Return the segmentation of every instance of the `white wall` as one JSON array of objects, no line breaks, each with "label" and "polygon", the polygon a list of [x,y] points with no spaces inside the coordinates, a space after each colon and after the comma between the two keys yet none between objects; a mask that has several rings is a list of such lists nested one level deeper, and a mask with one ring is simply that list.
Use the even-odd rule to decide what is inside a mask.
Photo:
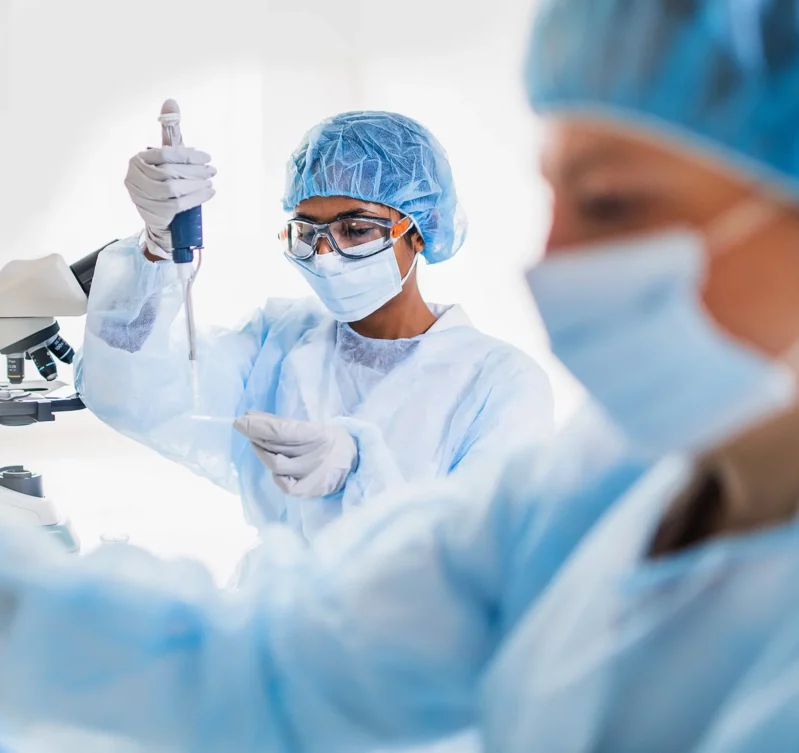
[{"label": "white wall", "polygon": [[[269,295],[305,295],[304,283],[282,258],[275,236],[284,218],[279,205],[285,160],[305,130],[327,114],[358,108],[395,109],[426,123],[448,149],[471,225],[469,240],[455,260],[419,273],[428,300],[463,303],[478,328],[514,343],[540,359],[554,376],[561,421],[573,410],[579,393],[550,359],[520,272],[535,257],[548,222],[545,195],[534,176],[535,125],[524,101],[520,72],[531,7],[529,0],[406,0],[402,3],[373,0],[141,0],[137,2],[98,0],[0,0],[0,55],[5,48],[6,74],[0,81],[0,101],[4,101],[2,227],[0,261],[57,251],[74,260],[109,240],[136,231],[140,223],[122,184],[129,156],[160,138],[156,119],[162,99],[173,96],[182,106],[186,142],[210,152],[218,169],[217,196],[204,212],[207,250],[197,289],[199,319],[208,323],[235,322]],[[103,527],[140,531],[156,549],[205,555],[213,548],[217,572],[224,572],[244,536],[235,500],[115,436],[90,416],[82,415],[47,426],[0,432],[0,461],[17,459],[58,473],[62,495],[93,536]],[[106,478],[128,479],[133,466],[139,482],[125,486],[125,506],[105,499],[105,481],[82,481],[79,492],[63,462],[82,469],[92,457],[101,457]],[[144,502],[149,475],[181,498],[181,515]],[[234,543],[223,556],[216,532],[224,525]],[[63,321],[62,326],[76,343],[80,341],[81,323]]]}]

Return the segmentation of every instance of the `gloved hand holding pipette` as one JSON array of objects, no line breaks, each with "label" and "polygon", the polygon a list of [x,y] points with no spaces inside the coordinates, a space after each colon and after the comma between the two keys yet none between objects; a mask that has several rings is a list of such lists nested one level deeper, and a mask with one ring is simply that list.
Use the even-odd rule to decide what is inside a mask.
[{"label": "gloved hand holding pipette", "polygon": [[172,259],[173,244],[170,226],[177,214],[202,205],[215,195],[211,180],[216,174],[216,169],[209,164],[212,157],[205,152],[186,147],[181,144],[165,145],[160,148],[150,148],[137,154],[130,160],[125,185],[139,213],[145,222],[147,249],[152,256],[168,260]]},{"label": "gloved hand holding pipette", "polygon": [[[162,126],[162,150],[150,149],[135,156],[130,163],[126,184],[139,212],[145,220],[147,249],[155,258],[170,259],[177,265],[178,275],[182,283],[187,330],[188,358],[192,366],[192,385],[195,404],[199,402],[196,335],[192,289],[195,277],[200,265],[203,242],[201,205],[214,195],[210,180],[216,172],[209,164],[210,155],[185,148],[180,127],[180,111],[176,102],[170,98],[163,103],[159,120]],[[195,251],[198,255],[195,265]]]}]

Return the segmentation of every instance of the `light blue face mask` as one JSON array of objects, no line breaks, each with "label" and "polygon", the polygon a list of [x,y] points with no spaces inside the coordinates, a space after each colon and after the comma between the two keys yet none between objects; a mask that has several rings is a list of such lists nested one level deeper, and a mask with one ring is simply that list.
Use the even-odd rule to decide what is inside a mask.
[{"label": "light blue face mask", "polygon": [[405,276],[401,276],[392,245],[383,251],[363,259],[353,260],[343,258],[338,253],[315,254],[307,260],[299,260],[285,253],[287,259],[296,266],[334,317],[341,322],[359,321],[377,310],[400,293],[405,283],[415,269],[419,254],[415,255],[410,268]]},{"label": "light blue face mask", "polygon": [[528,272],[528,282],[550,336],[553,352],[569,368],[643,453],[703,449],[788,406],[794,397],[796,376],[788,366],[759,354],[720,330],[703,307],[700,296],[709,256],[702,236],[689,231],[676,231],[562,253],[548,258]]}]

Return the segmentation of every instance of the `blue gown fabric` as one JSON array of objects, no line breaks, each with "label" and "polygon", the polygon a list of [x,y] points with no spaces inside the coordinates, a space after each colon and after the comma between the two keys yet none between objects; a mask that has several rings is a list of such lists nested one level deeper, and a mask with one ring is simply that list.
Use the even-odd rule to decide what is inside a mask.
[{"label": "blue gown fabric", "polygon": [[496,475],[478,474],[467,485],[452,478],[419,488],[413,495],[339,520],[322,532],[311,549],[284,526],[268,527],[258,555],[258,578],[235,593],[217,590],[205,570],[192,563],[165,563],[131,547],[111,546],[76,560],[0,528],[0,581],[4,627],[0,655],[0,712],[14,725],[47,720],[124,741],[176,751],[368,751],[380,746],[421,743],[477,724],[488,752],[649,753],[780,753],[794,750],[799,726],[797,707],[799,523],[747,535],[715,540],[673,556],[650,561],[647,546],[668,505],[692,478],[691,459],[675,455],[647,468],[606,433],[602,458],[573,454],[574,436],[534,463],[526,452]]}]

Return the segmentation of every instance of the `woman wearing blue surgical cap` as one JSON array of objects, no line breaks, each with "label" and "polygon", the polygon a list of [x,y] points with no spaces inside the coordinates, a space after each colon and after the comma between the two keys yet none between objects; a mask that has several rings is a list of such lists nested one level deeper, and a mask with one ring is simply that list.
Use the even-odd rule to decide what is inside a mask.
[{"label": "woman wearing blue surgical cap", "polygon": [[[289,161],[284,208],[291,216],[283,233],[286,259],[308,282],[320,300],[271,299],[242,330],[207,332],[199,344],[199,405],[193,405],[185,347],[173,337],[183,293],[170,259],[171,237],[168,227],[175,213],[213,197],[208,155],[183,147],[152,148],[132,158],[126,184],[146,224],[146,237],[123,240],[103,252],[94,277],[83,357],[78,366],[78,386],[89,408],[106,423],[231,490],[240,492],[250,522],[284,521],[309,538],[337,515],[400,483],[436,478],[473,467],[515,443],[545,439],[552,428],[552,395],[544,372],[520,351],[476,331],[460,307],[425,303],[415,277],[420,255],[431,265],[451,258],[461,246],[466,231],[445,151],[428,130],[408,117],[384,112],[353,112],[332,117],[311,129]],[[199,422],[192,413],[218,420]]]},{"label": "woman wearing blue surgical cap", "polygon": [[235,597],[212,589],[209,578],[187,565],[167,565],[130,549],[115,549],[59,569],[45,555],[0,530],[0,638],[0,714],[94,729],[179,751],[360,751],[429,739],[473,724],[480,727],[486,752],[516,753],[794,753],[799,739],[799,463],[799,414],[794,361],[799,325],[799,6],[786,0],[558,0],[542,3],[530,56],[528,84],[533,103],[549,124],[543,162],[555,196],[548,259],[530,276],[557,353],[580,376],[627,436],[599,434],[605,457],[599,460],[589,438],[568,433],[536,465],[523,456],[497,476],[475,475],[469,487],[450,479],[337,522],[304,549],[284,526],[270,529],[254,565],[259,578]]}]

